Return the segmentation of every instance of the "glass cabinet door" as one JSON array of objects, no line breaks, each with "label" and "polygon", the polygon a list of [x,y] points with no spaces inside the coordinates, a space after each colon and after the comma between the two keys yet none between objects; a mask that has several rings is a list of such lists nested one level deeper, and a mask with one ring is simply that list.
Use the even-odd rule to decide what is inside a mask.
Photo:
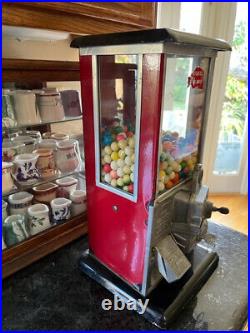
[{"label": "glass cabinet door", "polygon": [[165,86],[162,110],[162,118],[160,135],[158,189],[157,194],[159,195],[172,188],[180,182],[191,176],[198,159],[198,153],[203,116],[204,116],[206,91],[207,87],[207,80],[209,65],[209,58],[199,57],[183,57],[167,58],[165,78]]},{"label": "glass cabinet door", "polygon": [[138,153],[136,145],[138,137],[139,126],[137,126],[139,109],[138,107],[138,55],[106,55],[97,57],[97,85],[98,91],[97,98],[98,124],[98,136],[96,146],[98,152],[96,160],[97,176],[97,185],[98,185],[127,198],[135,196],[137,188],[135,188],[134,181],[136,177],[138,168],[137,157]]}]

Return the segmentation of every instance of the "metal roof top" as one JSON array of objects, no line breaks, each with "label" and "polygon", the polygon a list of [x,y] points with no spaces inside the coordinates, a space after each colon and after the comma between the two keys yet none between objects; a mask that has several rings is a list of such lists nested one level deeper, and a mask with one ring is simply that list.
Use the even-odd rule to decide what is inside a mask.
[{"label": "metal roof top", "polygon": [[109,34],[91,35],[84,36],[75,38],[71,43],[71,47],[82,48],[91,47],[121,45],[135,44],[158,43],[172,43],[180,45],[182,44],[187,45],[199,46],[208,48],[220,51],[228,51],[232,50],[230,44],[223,40],[210,38],[195,34],[188,33],[179,31],[172,29],[152,29],[150,30],[142,30],[126,32],[113,33]]}]

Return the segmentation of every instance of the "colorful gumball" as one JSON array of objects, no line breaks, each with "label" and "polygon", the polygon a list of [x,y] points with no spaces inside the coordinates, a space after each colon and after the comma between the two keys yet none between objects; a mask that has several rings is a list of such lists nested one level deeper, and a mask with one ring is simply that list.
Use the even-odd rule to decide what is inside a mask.
[{"label": "colorful gumball", "polygon": [[117,162],[116,161],[112,161],[110,165],[112,170],[117,170],[118,169]]},{"label": "colorful gumball", "polygon": [[126,145],[127,147],[127,142],[128,141],[124,140],[124,138],[118,142],[118,147],[121,149],[125,149]]},{"label": "colorful gumball", "polygon": [[117,184],[119,187],[123,187],[124,185],[124,183],[122,178],[118,178],[117,180]]},{"label": "colorful gumball", "polygon": [[128,175],[124,175],[122,179],[123,179],[124,186],[125,185],[129,185],[131,181],[130,178],[130,176]]},{"label": "colorful gumball", "polygon": [[169,189],[173,187],[174,185],[172,181],[170,179],[165,185],[166,189]]},{"label": "colorful gumball", "polygon": [[134,137],[130,137],[128,140],[128,145],[132,148],[136,147],[135,146],[135,142]]},{"label": "colorful gumball", "polygon": [[133,137],[134,135],[134,133],[130,131],[128,132],[127,133],[127,137]]},{"label": "colorful gumball", "polygon": [[160,181],[164,182],[165,180],[166,174],[164,170],[160,170],[159,173],[159,177]]},{"label": "colorful gumball", "polygon": [[125,165],[123,168],[124,175],[125,174],[130,174],[131,172],[131,170],[129,166]]},{"label": "colorful gumball", "polygon": [[118,159],[117,161],[117,165],[120,169],[121,168],[125,166],[125,161],[121,159]]},{"label": "colorful gumball", "polygon": [[105,146],[104,150],[105,154],[110,155],[111,155],[112,151],[112,150],[110,146]]},{"label": "colorful gumball", "polygon": [[117,171],[113,170],[111,170],[110,173],[111,179],[115,179],[118,178]]},{"label": "colorful gumball", "polygon": [[134,182],[134,173],[131,173],[130,175],[130,179],[133,184]]},{"label": "colorful gumball", "polygon": [[125,139],[126,137],[125,133],[121,133],[117,135],[116,138],[117,141],[121,141]]},{"label": "colorful gumball", "polygon": [[167,154],[164,152],[163,151],[160,155],[160,161],[162,162],[166,160],[167,158]]},{"label": "colorful gumball", "polygon": [[172,172],[173,171],[172,167],[169,166],[166,171],[166,172],[169,176]]},{"label": "colorful gumball", "polygon": [[104,177],[105,182],[106,182],[110,184],[111,180],[111,178],[110,174],[106,174]]},{"label": "colorful gumball", "polygon": [[160,192],[164,191],[165,187],[164,183],[160,181],[158,183],[158,191]]},{"label": "colorful gumball", "polygon": [[113,161],[117,161],[119,158],[118,152],[114,151],[113,153],[112,151],[111,158]]},{"label": "colorful gumball", "polygon": [[128,191],[131,193],[133,193],[133,184],[130,184],[128,187]]},{"label": "colorful gumball", "polygon": [[173,180],[175,177],[175,172],[171,172],[169,175],[170,180]]},{"label": "colorful gumball", "polygon": [[105,163],[110,164],[111,163],[111,159],[110,155],[105,155],[103,159],[105,162]]},{"label": "colorful gumball", "polygon": [[126,147],[124,150],[126,155],[128,156],[132,155],[132,149],[130,147]]},{"label": "colorful gumball", "polygon": [[106,154],[104,149],[102,149],[101,152],[101,157],[104,157],[105,155]]},{"label": "colorful gumball", "polygon": [[131,162],[134,163],[135,161],[135,154],[132,154],[131,157]]},{"label": "colorful gumball", "polygon": [[123,177],[124,175],[123,169],[120,167],[117,169],[117,176],[119,177]]},{"label": "colorful gumball", "polygon": [[123,190],[127,192],[128,192],[128,186],[123,186]]},{"label": "colorful gumball", "polygon": [[116,187],[117,185],[117,180],[116,179],[112,179],[110,184],[111,184],[112,187]]},{"label": "colorful gumball", "polygon": [[173,183],[176,184],[178,183],[180,178],[178,173],[175,173],[175,176],[172,180]]},{"label": "colorful gumball", "polygon": [[118,155],[120,159],[124,160],[126,156],[126,154],[124,150],[119,150]]},{"label": "colorful gumball", "polygon": [[134,165],[133,163],[130,167],[131,172],[134,172]]},{"label": "colorful gumball", "polygon": [[187,175],[189,172],[189,168],[187,167],[186,166],[183,170],[183,172]]},{"label": "colorful gumball", "polygon": [[128,156],[125,158],[125,164],[129,166],[133,165],[132,164],[131,158]]},{"label": "colorful gumball", "polygon": [[105,173],[109,173],[111,170],[110,164],[106,163],[103,167],[103,169]]},{"label": "colorful gumball", "polygon": [[118,152],[117,151],[119,150],[119,146],[118,146],[117,142],[112,142],[111,147],[112,151]]},{"label": "colorful gumball", "polygon": [[101,160],[101,165],[104,166],[106,162],[105,161],[103,157]]}]

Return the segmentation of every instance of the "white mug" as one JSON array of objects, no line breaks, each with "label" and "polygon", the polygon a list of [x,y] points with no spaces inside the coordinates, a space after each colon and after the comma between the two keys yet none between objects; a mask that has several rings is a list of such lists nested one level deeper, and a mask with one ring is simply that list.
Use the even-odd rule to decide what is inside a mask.
[{"label": "white mug", "polygon": [[40,118],[39,113],[36,102],[36,95],[30,91],[23,90],[23,91],[19,90],[21,91],[17,91],[12,95],[14,96],[15,108],[15,114],[18,125],[22,125],[35,124],[40,123]]},{"label": "white mug", "polygon": [[33,205],[28,208],[29,225],[30,235],[34,235],[41,232],[42,231],[47,229],[51,226],[49,216],[49,209],[47,205],[43,204],[37,204]]},{"label": "white mug", "polygon": [[28,192],[23,191],[12,194],[8,198],[9,206],[11,215],[21,214],[22,215],[26,215],[28,208],[28,207],[32,205],[33,195]]},{"label": "white mug", "polygon": [[86,191],[82,190],[73,190],[70,194],[70,199],[72,202],[72,213],[74,216],[83,213],[85,210],[86,212]]},{"label": "white mug", "polygon": [[56,222],[58,222],[69,219],[71,215],[70,208],[72,201],[66,198],[56,198],[51,201],[51,205],[53,218]]}]

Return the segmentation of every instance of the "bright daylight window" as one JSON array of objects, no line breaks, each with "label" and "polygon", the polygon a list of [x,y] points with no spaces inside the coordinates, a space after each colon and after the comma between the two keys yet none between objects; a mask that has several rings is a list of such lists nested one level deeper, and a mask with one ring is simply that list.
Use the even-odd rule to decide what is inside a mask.
[{"label": "bright daylight window", "polygon": [[247,115],[247,83],[248,75],[247,71],[248,57],[248,26],[247,22],[248,18],[248,4],[245,2],[243,3],[237,2],[237,10],[234,35],[232,44],[233,50],[231,55],[229,71],[226,84],[225,97],[223,107],[218,144],[214,168],[214,174],[235,174],[239,171],[242,153],[244,138],[244,134]]}]

